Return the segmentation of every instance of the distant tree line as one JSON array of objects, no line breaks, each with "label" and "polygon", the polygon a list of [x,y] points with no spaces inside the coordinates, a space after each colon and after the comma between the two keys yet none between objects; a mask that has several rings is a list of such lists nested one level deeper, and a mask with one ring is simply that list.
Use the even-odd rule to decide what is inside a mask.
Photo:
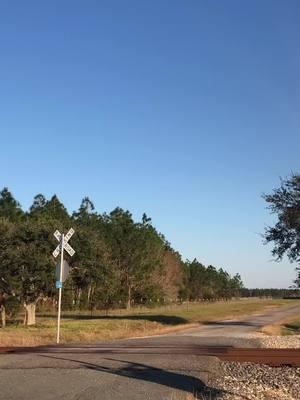
[{"label": "distant tree line", "polygon": [[64,285],[63,307],[75,309],[99,309],[115,307],[130,307],[134,304],[168,303],[173,301],[230,299],[234,296],[239,296],[243,285],[241,278],[238,274],[232,277],[224,270],[211,266],[206,267],[196,260],[184,262],[180,254],[172,248],[164,236],[155,229],[150,218],[145,213],[140,221],[136,222],[129,211],[118,208],[109,213],[100,214],[96,212],[93,204],[88,197],[84,198],[78,210],[71,215],[55,194],[49,201],[41,193],[35,197],[29,211],[25,212],[9,190],[5,187],[0,193],[0,307],[2,326],[6,316],[23,307],[24,311],[24,323],[30,325],[35,323],[36,307],[42,303],[49,302],[56,306],[57,292],[55,288],[55,262],[52,253],[57,244],[53,234],[56,229],[65,232],[72,226],[76,232],[70,241],[76,252],[74,257],[68,259],[71,269],[70,276]]},{"label": "distant tree line", "polygon": [[242,288],[240,291],[240,296],[249,298],[253,297],[257,298],[296,298],[300,297],[300,290],[298,289],[293,288],[289,289],[269,288],[268,289],[258,288],[251,289],[247,288]]}]

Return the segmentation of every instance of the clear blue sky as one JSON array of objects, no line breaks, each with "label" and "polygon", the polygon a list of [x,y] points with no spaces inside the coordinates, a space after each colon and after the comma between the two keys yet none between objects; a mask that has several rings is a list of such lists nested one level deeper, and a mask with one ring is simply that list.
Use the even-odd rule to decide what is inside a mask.
[{"label": "clear blue sky", "polygon": [[49,197],[55,192],[71,212],[78,207],[83,196],[90,196],[99,212],[108,211],[117,206],[129,209],[137,219],[145,212],[152,217],[154,224],[186,259],[197,258],[204,263],[226,268],[232,273],[240,272],[247,286],[288,287],[294,277],[294,266],[285,261],[280,264],[271,261],[270,248],[263,246],[261,236],[265,225],[272,222],[261,196],[262,192],[269,192],[279,184],[279,178],[299,169],[300,139],[300,71],[300,4],[298,0],[216,1],[137,0],[89,1],[13,1],[3,0],[0,5],[0,131],[1,137],[0,184],[9,188],[25,209],[29,208],[34,195],[41,192]]}]

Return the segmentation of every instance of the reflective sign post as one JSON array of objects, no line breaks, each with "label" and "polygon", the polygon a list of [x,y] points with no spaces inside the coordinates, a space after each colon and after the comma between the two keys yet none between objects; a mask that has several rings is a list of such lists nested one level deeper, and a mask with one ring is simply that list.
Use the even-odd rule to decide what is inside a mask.
[{"label": "reflective sign post", "polygon": [[73,256],[75,252],[74,250],[68,243],[69,240],[74,233],[75,232],[73,228],[71,228],[66,235],[62,234],[57,230],[54,234],[56,238],[60,243],[52,253],[55,258],[60,254],[59,277],[58,275],[59,280],[56,282],[56,286],[59,290],[58,308],[57,329],[57,337],[56,341],[59,345],[60,337],[60,328],[61,310],[62,288],[62,281],[66,279],[66,275],[63,274],[64,266],[64,249],[68,252],[70,256]]},{"label": "reflective sign post", "polygon": [[60,336],[60,324],[61,312],[61,308],[62,288],[62,283],[61,285],[62,279],[63,266],[64,248],[64,234],[62,234],[61,237],[61,244],[60,249],[61,247],[60,269],[60,273],[59,280],[60,284],[59,291],[58,310],[57,329],[57,341],[56,339],[57,344],[59,344]]}]

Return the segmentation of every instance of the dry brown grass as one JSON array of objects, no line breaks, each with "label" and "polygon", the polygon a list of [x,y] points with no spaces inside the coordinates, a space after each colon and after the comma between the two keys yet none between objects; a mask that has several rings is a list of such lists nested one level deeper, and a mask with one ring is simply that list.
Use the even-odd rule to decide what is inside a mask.
[{"label": "dry brown grass", "polygon": [[[131,321],[121,320],[117,322],[102,320],[79,321],[75,320],[62,320],[61,327],[61,343],[93,343],[101,341],[107,341],[126,338],[160,334],[165,334],[171,332],[180,330],[184,328],[196,326],[196,324],[188,324],[173,326],[169,326],[165,327],[156,322],[148,321]],[[56,337],[56,326],[55,321],[41,320],[37,326],[31,327],[8,327],[4,329],[0,329],[0,346],[35,346],[51,344],[55,343]]]},{"label": "dry brown grass", "polygon": [[264,326],[261,330],[261,332],[267,335],[272,336],[277,336],[281,335],[282,327],[279,322],[279,324],[270,325]]},{"label": "dry brown grass", "polygon": [[[82,313],[75,315],[69,312],[65,312],[61,325],[61,343],[88,343],[133,337],[144,336],[166,333],[196,325],[202,322],[243,317],[250,314],[262,312],[273,307],[285,307],[290,305],[290,301],[282,300],[241,300],[236,301],[212,303],[208,304],[193,304],[168,307],[162,307],[155,309],[140,309],[129,311],[115,311],[106,316],[101,313],[91,316],[87,313]],[[37,325],[33,327],[15,326],[8,326],[4,329],[0,329],[0,346],[35,346],[55,343],[56,323],[55,314],[37,318]]]}]

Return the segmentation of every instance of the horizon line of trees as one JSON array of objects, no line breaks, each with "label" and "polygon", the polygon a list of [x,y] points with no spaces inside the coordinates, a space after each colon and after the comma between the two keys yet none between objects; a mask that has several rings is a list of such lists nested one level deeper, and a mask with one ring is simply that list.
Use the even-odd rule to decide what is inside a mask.
[{"label": "horizon line of trees", "polygon": [[295,288],[282,289],[284,288],[247,288],[243,287],[240,291],[240,297],[245,298],[282,298],[299,298],[300,296],[300,289]]},{"label": "horizon line of trees", "polygon": [[243,284],[239,274],[232,276],[224,270],[210,265],[206,267],[195,259],[191,261],[183,261],[181,256],[152,224],[151,218],[143,214],[141,221],[135,222],[130,212],[118,207],[109,213],[98,214],[88,196],[83,199],[78,210],[70,214],[55,194],[49,201],[41,194],[36,195],[28,212],[23,211],[19,203],[8,189],[4,188],[0,193],[0,306],[2,325],[5,325],[6,317],[13,314],[13,310],[24,308],[24,324],[29,325],[35,324],[36,306],[42,303],[51,302],[55,307],[57,299],[57,291],[55,287],[55,260],[51,254],[57,244],[53,234],[56,228],[65,233],[71,226],[76,230],[71,242],[76,252],[73,258],[66,256],[71,268],[70,276],[64,285],[64,306],[74,309],[107,309],[113,307],[125,307],[129,310],[133,303],[148,304],[154,300],[163,304],[175,301],[229,299],[240,294]]}]

